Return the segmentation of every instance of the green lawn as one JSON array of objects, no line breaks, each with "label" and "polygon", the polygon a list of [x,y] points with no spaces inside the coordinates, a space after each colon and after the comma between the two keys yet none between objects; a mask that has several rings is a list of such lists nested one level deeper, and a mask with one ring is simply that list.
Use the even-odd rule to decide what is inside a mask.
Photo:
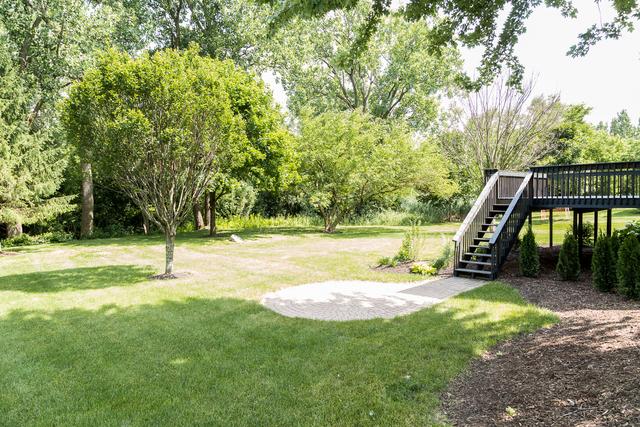
[{"label": "green lawn", "polygon": [[[283,229],[243,234],[247,242],[234,245],[223,238],[210,240],[197,233],[178,236],[177,270],[190,272],[191,276],[171,281],[148,281],[147,276],[162,269],[163,245],[160,236],[88,241],[21,249],[19,256],[0,256],[0,424],[6,425],[408,425],[444,424],[437,398],[449,380],[491,345],[510,336],[554,323],[554,315],[525,303],[514,290],[495,282],[436,306],[398,319],[338,323],[284,318],[261,307],[257,301],[265,292],[291,285],[327,279],[415,280],[415,277],[375,272],[368,267],[381,256],[393,255],[402,240],[403,227],[349,227],[332,237],[310,229]],[[425,257],[435,257],[456,228],[456,223],[423,227],[428,236]]]},{"label": "green lawn", "polygon": [[[553,241],[554,245],[561,245],[565,234],[572,226],[572,212],[565,213],[561,212],[554,212],[553,224]],[[614,209],[612,215],[612,229],[624,228],[625,224],[631,221],[640,221],[640,211],[637,209]],[[541,219],[540,213],[536,212],[533,216],[533,228],[538,244],[546,247],[549,243],[549,226],[548,215],[543,219]],[[606,211],[600,211],[598,214],[598,227],[600,232],[606,233]],[[583,219],[584,223],[589,222],[594,224],[594,213],[585,213]]]}]

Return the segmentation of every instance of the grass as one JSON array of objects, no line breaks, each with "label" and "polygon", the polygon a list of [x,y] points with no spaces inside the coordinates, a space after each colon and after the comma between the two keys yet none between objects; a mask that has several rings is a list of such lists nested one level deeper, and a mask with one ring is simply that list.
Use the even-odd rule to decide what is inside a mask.
[{"label": "grass", "polygon": [[[397,252],[405,227],[345,227],[339,235],[328,236],[306,228],[243,233],[244,244],[202,237],[204,233],[187,233],[178,238],[177,268],[192,275],[173,281],[149,281],[146,276],[161,269],[163,248],[160,236],[99,240],[23,248],[18,256],[0,257],[0,403],[0,424],[5,425],[426,425],[447,424],[439,410],[439,396],[450,379],[464,369],[469,361],[500,340],[553,323],[554,315],[525,303],[513,289],[495,282],[427,309],[397,319],[347,322],[325,322],[285,318],[263,308],[257,301],[267,291],[296,284],[328,279],[413,280],[412,276],[377,272],[368,268],[381,256]],[[439,254],[443,234],[451,236],[456,224],[423,227],[427,241],[427,258]]]},{"label": "grass", "polygon": [[[555,246],[561,245],[565,234],[572,226],[572,211],[567,213],[561,212],[554,212],[553,225],[553,242]],[[541,219],[540,212],[534,212],[532,224],[537,243],[541,246],[548,246],[549,242],[549,228],[548,213],[545,219]],[[628,222],[640,220],[640,210],[636,209],[615,209],[612,213],[612,229],[618,229],[623,228]],[[606,211],[600,211],[598,214],[598,228],[601,233],[606,233]],[[594,224],[594,218],[593,213],[585,213],[583,221]],[[523,232],[526,227],[526,223]]]}]

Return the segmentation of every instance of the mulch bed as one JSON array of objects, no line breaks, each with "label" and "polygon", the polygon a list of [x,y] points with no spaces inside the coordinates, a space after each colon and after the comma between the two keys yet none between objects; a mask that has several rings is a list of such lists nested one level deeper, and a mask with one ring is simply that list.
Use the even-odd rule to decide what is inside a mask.
[{"label": "mulch bed", "polygon": [[553,327],[518,337],[495,347],[473,363],[468,370],[454,381],[443,395],[443,409],[454,425],[581,426],[640,426],[640,302],[627,300],[619,295],[602,293],[592,288],[589,273],[583,273],[579,282],[561,282],[553,270],[557,253],[548,249],[541,252],[542,273],[539,279],[529,279],[518,276],[516,262],[512,260],[506,264],[499,279],[514,286],[528,301],[557,312],[560,322]]}]

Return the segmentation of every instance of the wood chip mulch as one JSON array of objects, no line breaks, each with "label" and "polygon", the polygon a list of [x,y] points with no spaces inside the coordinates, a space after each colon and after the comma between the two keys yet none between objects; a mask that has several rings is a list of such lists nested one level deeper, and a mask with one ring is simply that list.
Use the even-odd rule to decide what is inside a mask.
[{"label": "wood chip mulch", "polygon": [[516,262],[512,260],[506,264],[499,279],[514,286],[528,301],[554,311],[560,318],[560,322],[553,327],[518,337],[495,347],[473,363],[467,371],[456,379],[442,397],[444,411],[454,425],[490,426],[501,425],[530,426],[640,426],[640,302],[628,300],[618,295],[601,293],[592,288],[589,273],[583,273],[579,282],[561,282],[553,270],[557,253],[548,249],[541,252],[542,273],[539,279],[527,279],[518,275]]}]

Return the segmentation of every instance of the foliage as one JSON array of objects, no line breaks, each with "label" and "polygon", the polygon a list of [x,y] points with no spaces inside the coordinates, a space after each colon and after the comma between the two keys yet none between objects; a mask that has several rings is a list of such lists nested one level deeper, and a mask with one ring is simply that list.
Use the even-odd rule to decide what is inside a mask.
[{"label": "foliage", "polygon": [[553,130],[552,139],[556,148],[543,162],[549,164],[567,164],[622,161],[628,155],[629,143],[619,136],[613,135],[606,130],[595,128],[585,120],[591,109],[583,104],[566,106],[562,120]]},{"label": "foliage", "polygon": [[436,275],[438,272],[438,268],[437,270],[434,266],[424,263],[415,263],[411,265],[410,269],[410,273],[414,274],[425,275]]},{"label": "foliage", "polygon": [[65,146],[56,142],[54,135],[48,129],[33,129],[30,122],[32,102],[30,90],[25,84],[21,69],[12,65],[10,61],[10,55],[4,43],[0,47],[0,190],[0,222],[19,227],[23,224],[29,224],[41,222],[72,209],[70,202],[73,196],[53,197],[61,182],[66,163],[67,150]]},{"label": "foliage", "polygon": [[627,236],[631,235],[635,235],[640,240],[640,221],[631,221],[626,224],[624,228],[619,229],[615,230],[614,234],[618,237],[621,242],[625,240]]},{"label": "foliage", "polygon": [[7,247],[27,246],[54,243],[60,243],[72,240],[73,236],[72,234],[63,232],[49,232],[32,236],[28,234],[24,233],[18,236],[6,239],[2,241],[2,246]]},{"label": "foliage", "polygon": [[483,88],[477,92],[471,92],[460,101],[461,105],[454,109],[449,132],[440,137],[440,145],[450,161],[455,164],[460,173],[467,176],[479,186],[483,181],[483,173],[485,169],[513,170],[524,170],[536,163],[550,153],[555,148],[550,139],[553,128],[561,121],[562,109],[558,95],[533,97],[534,83],[528,80],[521,89],[506,86],[506,78],[500,78],[492,85]]},{"label": "foliage", "polygon": [[294,20],[276,34],[271,56],[274,67],[288,96],[288,107],[297,116],[307,107],[318,113],[332,110],[361,111],[380,118],[401,118],[407,120],[413,129],[427,130],[435,126],[438,103],[437,94],[451,88],[461,62],[455,49],[446,49],[439,55],[430,54],[429,45],[434,36],[426,21],[408,22],[400,16],[388,16],[381,20],[380,29],[367,44],[367,49],[357,56],[349,55],[354,33],[368,18],[369,1],[365,0],[354,8],[308,21]]},{"label": "foliage", "polygon": [[414,261],[418,259],[423,248],[424,240],[420,230],[419,224],[412,224],[409,230],[405,234],[402,241],[400,249],[394,258],[397,262],[405,262]]},{"label": "foliage", "polygon": [[535,240],[535,236],[531,227],[528,227],[520,245],[519,260],[519,267],[522,275],[528,277],[537,277],[540,270],[540,266],[538,246]]},{"label": "foliage", "polygon": [[446,242],[439,256],[433,261],[432,266],[438,271],[448,267],[452,264],[455,253],[454,246],[450,242]]},{"label": "foliage", "polygon": [[413,186],[428,187],[433,193],[440,194],[451,191],[452,185],[434,185],[448,182],[447,177],[442,175],[440,170],[431,168],[431,161],[421,149],[415,149],[409,133],[404,126],[393,122],[383,122],[358,112],[327,112],[313,118],[307,116],[303,118],[301,133],[299,140],[300,168],[302,179],[301,187],[312,205],[325,220],[325,232],[333,232],[339,223],[358,208],[376,201],[383,201],[407,192]]},{"label": "foliage", "polygon": [[231,82],[243,82],[247,79],[233,77],[240,72],[231,62],[222,62],[201,57],[195,47],[183,52],[167,50],[133,59],[126,55],[115,51],[106,52],[100,59],[98,66],[87,73],[83,81],[75,85],[65,106],[65,123],[68,135],[79,146],[88,145],[93,161],[101,164],[101,170],[107,171],[114,181],[165,234],[167,250],[165,274],[172,275],[174,243],[177,227],[191,210],[191,206],[207,189],[214,171],[233,167],[237,158],[247,151],[246,122],[233,110],[230,98]]},{"label": "foliage", "polygon": [[616,263],[616,257],[614,254],[614,249],[612,243],[612,238],[601,234],[597,240],[593,251],[592,260],[592,277],[594,286],[599,290],[607,292],[612,291],[615,287],[617,282]]},{"label": "foliage", "polygon": [[574,281],[578,279],[580,272],[580,263],[578,241],[571,232],[566,232],[563,243],[560,251],[556,270],[560,276],[562,280],[569,280]]},{"label": "foliage", "polygon": [[590,222],[584,222],[582,226],[582,231],[578,226],[577,233],[577,237],[578,239],[582,238],[583,243],[588,246],[593,245],[593,239],[595,231],[594,230],[594,225]]},{"label": "foliage", "polygon": [[256,191],[249,183],[243,182],[236,182],[225,196],[223,196],[219,202],[218,209],[220,213],[223,217],[246,217],[250,215],[256,200]]},{"label": "foliage", "polygon": [[394,257],[383,257],[378,260],[378,265],[381,266],[396,267],[398,263],[398,260]]},{"label": "foliage", "polygon": [[640,269],[637,268],[640,264],[640,243],[634,234],[629,234],[622,242],[619,249],[617,266],[618,288],[620,293],[629,297],[640,297]]}]

